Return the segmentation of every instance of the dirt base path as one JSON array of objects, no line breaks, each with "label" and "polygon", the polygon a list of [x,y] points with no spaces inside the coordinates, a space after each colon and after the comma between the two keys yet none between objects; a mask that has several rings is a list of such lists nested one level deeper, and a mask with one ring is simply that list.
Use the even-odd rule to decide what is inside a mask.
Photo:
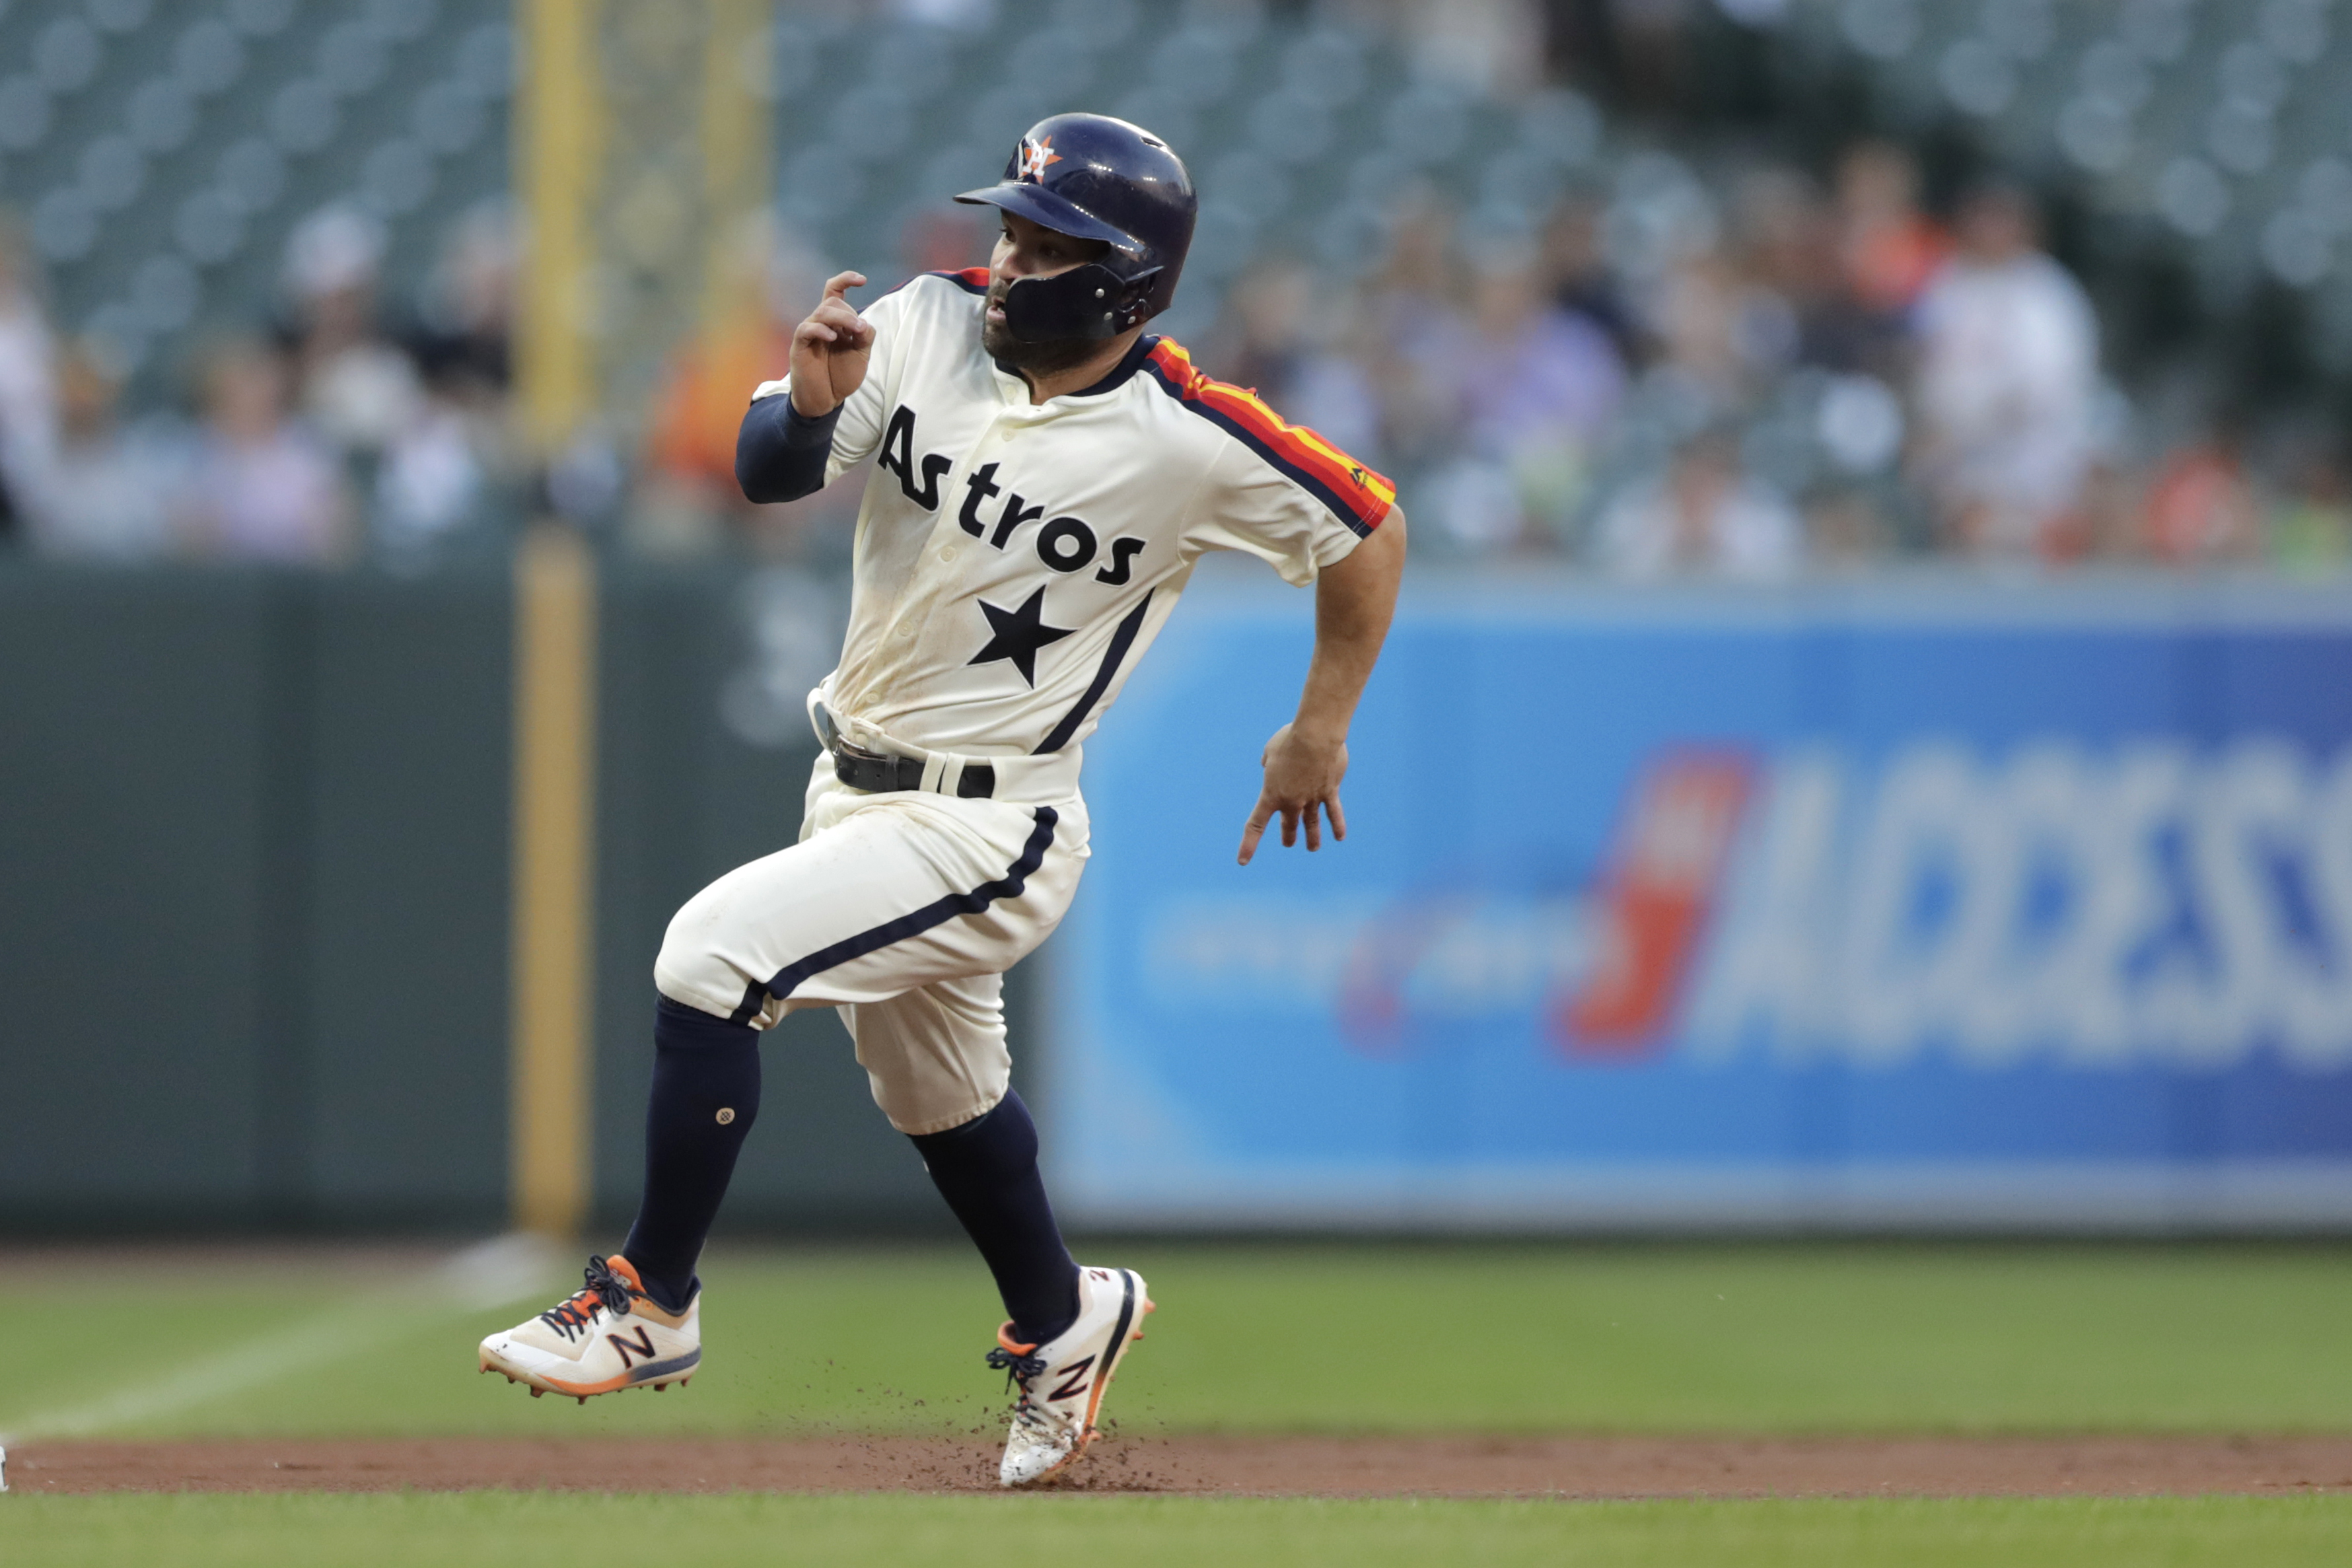
[{"label": "dirt base path", "polygon": [[[2352,1437],[1824,1438],[1634,1437],[1181,1437],[1106,1439],[1071,1478],[1069,1489],[1235,1495],[1542,1495],[1573,1498],[2137,1495],[2352,1490]],[[562,1489],[626,1492],[994,1491],[995,1448],[970,1439],[878,1437],[668,1440],[467,1438],[406,1440],[246,1439],[162,1443],[65,1442],[29,1445],[8,1452],[7,1480],[17,1492]]]}]

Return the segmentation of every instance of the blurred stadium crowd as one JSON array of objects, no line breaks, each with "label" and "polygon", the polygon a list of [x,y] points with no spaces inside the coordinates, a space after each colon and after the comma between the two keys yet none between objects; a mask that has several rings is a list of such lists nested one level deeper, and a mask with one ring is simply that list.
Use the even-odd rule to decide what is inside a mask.
[{"label": "blurred stadium crowd", "polygon": [[[2352,32],[2327,0],[1362,0],[1316,6],[1095,0],[876,0],[780,6],[772,73],[781,166],[776,211],[732,244],[770,305],[721,352],[690,343],[645,380],[653,395],[548,468],[515,438],[508,347],[518,248],[505,184],[508,37],[500,8],[477,1],[0,4],[0,471],[6,532],[40,554],[129,561],[189,555],[411,565],[503,549],[520,518],[549,504],[650,555],[837,553],[850,485],[794,509],[748,509],[731,488],[732,434],[748,386],[782,368],[786,333],[832,266],[858,265],[882,289],[908,271],[983,260],[988,236],[944,195],[984,180],[1032,118],[1082,102],[1150,123],[1189,154],[1205,198],[1200,243],[1170,330],[1204,363],[1400,479],[1418,549],[1465,560],[1547,558],[1612,576],[1758,579],[1912,561],[2343,569],[2352,557],[2340,368],[2267,383],[2221,370],[2214,342],[2278,300],[2325,341],[2338,231],[2352,231],[2352,148],[2324,81]],[[2203,336],[2174,331],[2149,276],[2175,277]]]},{"label": "blurred stadium crowd", "polygon": [[309,216],[287,246],[284,310],[245,331],[224,330],[189,346],[185,395],[125,410],[122,346],[98,333],[59,340],[44,316],[16,249],[0,257],[0,423],[5,426],[8,512],[29,547],[47,555],[133,562],[184,555],[332,565],[368,551],[392,564],[419,563],[464,543],[497,548],[503,532],[487,525],[520,477],[520,456],[509,442],[510,248],[504,212],[486,209],[459,226],[430,289],[413,313],[387,313],[379,295],[382,225],[359,207],[337,205]]}]

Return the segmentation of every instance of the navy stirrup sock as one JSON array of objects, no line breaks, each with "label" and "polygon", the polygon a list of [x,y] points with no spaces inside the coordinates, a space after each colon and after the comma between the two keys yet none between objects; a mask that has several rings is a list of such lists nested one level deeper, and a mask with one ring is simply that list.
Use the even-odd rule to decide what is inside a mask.
[{"label": "navy stirrup sock", "polygon": [[658,1004],[655,1032],[656,1054],[647,1112],[646,1180],[639,1211],[622,1253],[637,1270],[648,1295],[668,1311],[682,1310],[694,1293],[698,1258],[725,1193],[743,1140],[757,1115],[761,1089],[759,1032],[662,997]]},{"label": "navy stirrup sock", "polygon": [[1060,1237],[1037,1167],[1039,1140],[1033,1120],[1018,1095],[1009,1090],[996,1107],[973,1121],[941,1132],[911,1136],[935,1184],[977,1247],[993,1274],[1016,1340],[1039,1345],[1065,1331],[1077,1314],[1077,1268]]}]

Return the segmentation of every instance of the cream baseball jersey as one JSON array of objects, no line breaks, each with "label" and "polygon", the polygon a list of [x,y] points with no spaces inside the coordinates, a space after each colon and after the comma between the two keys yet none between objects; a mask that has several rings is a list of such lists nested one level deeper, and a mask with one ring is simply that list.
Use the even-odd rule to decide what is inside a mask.
[{"label": "cream baseball jersey", "polygon": [[[992,360],[980,342],[987,270],[919,275],[862,312],[876,331],[866,378],[841,408],[824,479],[829,483],[870,454],[877,459],[856,520],[852,615],[840,663],[818,693],[849,732],[912,749],[979,757],[1075,755],[1172,610],[1196,561],[1209,550],[1245,551],[1301,586],[1376,530],[1394,501],[1391,484],[1305,428],[1287,425],[1252,394],[1204,376],[1174,341],[1146,335],[1099,384],[1032,405],[1026,383]],[[789,379],[760,385],[753,401],[788,393]]]}]

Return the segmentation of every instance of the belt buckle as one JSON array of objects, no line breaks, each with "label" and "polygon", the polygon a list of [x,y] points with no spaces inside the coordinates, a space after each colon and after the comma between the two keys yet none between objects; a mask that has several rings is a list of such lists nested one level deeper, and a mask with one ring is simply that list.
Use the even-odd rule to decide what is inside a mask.
[{"label": "belt buckle", "polygon": [[[919,790],[926,765],[921,760],[871,752],[847,740],[824,702],[811,704],[820,741],[835,759],[835,776],[854,788],[887,792]],[[994,768],[988,763],[967,763],[954,794],[964,798],[990,798],[995,784]],[[861,783],[852,774],[861,774],[868,782]]]},{"label": "belt buckle", "polygon": [[887,763],[896,760],[884,754],[866,750],[846,740],[837,722],[823,702],[811,705],[820,740],[825,749],[838,758],[863,763]]},{"label": "belt buckle", "polygon": [[[818,734],[835,761],[835,774],[841,782],[868,793],[887,793],[918,787],[902,780],[905,767],[914,760],[871,752],[845,739],[823,704],[815,704],[814,710],[818,717]],[[921,763],[913,763],[919,779]]]},{"label": "belt buckle", "polygon": [[838,743],[833,752],[835,777],[854,788],[869,793],[892,792],[905,787],[898,780],[897,760],[868,752],[844,742]]}]

